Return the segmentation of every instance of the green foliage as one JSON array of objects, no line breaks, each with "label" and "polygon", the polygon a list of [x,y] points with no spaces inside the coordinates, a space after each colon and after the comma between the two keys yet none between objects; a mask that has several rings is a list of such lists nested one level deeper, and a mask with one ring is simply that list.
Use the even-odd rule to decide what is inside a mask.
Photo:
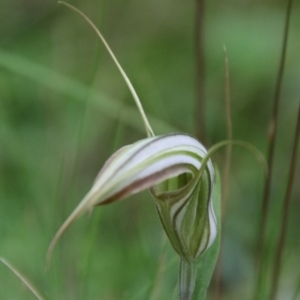
[{"label": "green foliage", "polygon": [[[86,193],[104,161],[118,148],[144,137],[144,128],[127,89],[107,54],[100,47],[96,36],[84,22],[52,1],[39,1],[1,0],[0,8],[0,109],[0,256],[4,257],[20,270],[49,299],[148,299],[153,290],[157,289],[156,299],[168,299],[172,293],[177,300],[176,286],[178,269],[174,249],[162,242],[162,230],[149,192],[132,197],[132,201],[118,203],[94,213],[91,217],[82,218],[61,240],[49,272],[44,272],[45,255],[50,241],[59,226]],[[77,1],[76,5],[92,18],[105,35],[137,90],[155,133],[160,134],[175,131],[194,133],[194,125],[194,9],[193,2],[171,1],[140,1],[98,0],[94,1]],[[281,45],[285,3],[223,2],[207,2],[205,23],[206,107],[207,134],[212,144],[225,139],[223,47],[224,42],[228,50],[232,97],[232,113],[234,138],[248,141],[264,151],[266,147],[269,118]],[[242,150],[234,148],[227,215],[224,233],[223,267],[221,275],[224,294],[222,299],[251,299],[255,280],[256,236],[262,189],[262,177],[252,158]],[[296,4],[292,16],[286,70],[283,85],[275,168],[272,195],[271,213],[274,217],[268,225],[269,241],[278,233],[275,221],[281,209],[281,200],[285,190],[287,169],[299,91],[299,8]],[[284,263],[279,299],[290,299],[299,284],[298,258],[300,246],[298,228],[300,189],[295,185]],[[0,299],[35,299],[4,266],[0,266]],[[214,159],[222,169],[223,159],[222,154]],[[267,252],[272,255],[272,241]],[[299,171],[295,181],[299,183]]]}]

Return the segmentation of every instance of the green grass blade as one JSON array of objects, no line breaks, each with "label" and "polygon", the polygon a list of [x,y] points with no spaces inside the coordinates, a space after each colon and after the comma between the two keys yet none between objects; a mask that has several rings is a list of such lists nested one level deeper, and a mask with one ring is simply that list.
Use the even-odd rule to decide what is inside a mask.
[{"label": "green grass blade", "polygon": [[32,293],[38,300],[44,300],[44,299],[34,286],[23,276],[25,275],[23,275],[14,267],[4,259],[2,258],[0,258],[0,261],[9,269],[19,278]]},{"label": "green grass blade", "polygon": [[[17,74],[44,86],[69,97],[84,104],[88,95],[90,98],[90,103],[96,107],[105,115],[116,120],[120,118],[120,114],[122,111],[122,121],[131,127],[139,131],[144,132],[140,118],[136,108],[124,105],[100,92],[96,91],[77,81],[55,71],[20,56],[16,54],[10,53],[0,49],[0,67],[8,70],[13,73]],[[163,132],[175,132],[179,130],[148,114],[150,122],[153,124],[153,127],[158,128]]]}]

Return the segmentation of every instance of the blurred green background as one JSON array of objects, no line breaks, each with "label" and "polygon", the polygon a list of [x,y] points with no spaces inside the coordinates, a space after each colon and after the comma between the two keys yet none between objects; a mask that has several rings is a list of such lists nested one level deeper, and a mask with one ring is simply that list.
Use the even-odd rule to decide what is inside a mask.
[{"label": "blurred green background", "polygon": [[[99,299],[104,300],[125,299],[177,299],[176,287],[178,263],[176,254],[166,241],[150,195],[145,192],[119,203],[96,208],[91,216],[82,216],[63,236],[55,250],[50,271],[44,272],[45,255],[49,244],[57,229],[87,192],[105,160],[117,149],[146,136],[142,122],[127,87],[107,52],[93,31],[77,14],[51,0],[0,0],[0,255],[20,269],[48,299]],[[136,89],[157,135],[173,131],[195,134],[195,38],[194,33],[195,1],[129,0],[91,0],[70,2],[86,13],[103,33]],[[226,138],[224,99],[224,64],[223,43],[227,46],[229,58],[233,130],[234,138],[248,141],[266,153],[269,117],[271,112],[283,35],[286,1],[206,1],[205,21],[205,56],[206,132],[210,145]],[[250,299],[253,293],[255,278],[255,249],[263,185],[263,174],[253,157],[241,149],[234,149],[229,187],[229,198],[224,240],[221,280],[223,289],[222,299]],[[278,235],[278,215],[281,210],[286,184],[300,91],[300,3],[295,3],[292,13],[286,62],[280,106],[279,130],[275,156],[276,160],[271,198],[271,219],[268,232],[270,247]],[[300,251],[299,228],[300,196],[300,176],[298,167],[294,186],[287,244],[284,254],[279,299],[291,299],[300,281],[299,267]],[[8,269],[0,264],[0,299],[35,299],[32,295]],[[222,170],[225,154],[220,152],[215,158],[216,163]],[[213,279],[208,298],[214,299],[215,283]]]}]

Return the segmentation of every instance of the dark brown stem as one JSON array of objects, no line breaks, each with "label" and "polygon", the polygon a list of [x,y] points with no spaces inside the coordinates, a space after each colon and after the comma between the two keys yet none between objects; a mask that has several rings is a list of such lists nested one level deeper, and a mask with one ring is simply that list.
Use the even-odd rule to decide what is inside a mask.
[{"label": "dark brown stem", "polygon": [[270,122],[269,127],[269,138],[268,161],[269,171],[266,178],[263,196],[260,224],[258,230],[258,237],[257,239],[258,243],[257,247],[258,251],[257,259],[258,257],[258,265],[259,269],[256,290],[256,296],[260,289],[259,285],[261,281],[263,269],[263,263],[264,241],[268,216],[269,207],[270,191],[272,178],[274,159],[274,154],[277,131],[279,100],[281,92],[281,88],[286,54],[287,45],[289,28],[289,24],[291,12],[292,0],[288,0],[287,10],[286,12],[284,33],[282,47],[280,62],[276,86],[275,90],[275,94],[273,107],[273,111]]},{"label": "dark brown stem", "polygon": [[299,103],[299,107],[297,123],[296,128],[293,148],[292,153],[288,183],[284,201],[282,215],[281,229],[279,237],[277,244],[275,257],[274,260],[274,269],[272,278],[271,289],[270,300],[275,300],[278,288],[279,276],[280,276],[282,255],[284,248],[285,244],[285,240],[288,225],[289,209],[291,201],[291,197],[296,168],[297,156],[297,150],[299,142],[300,130],[300,101]]},{"label": "dark brown stem", "polygon": [[205,101],[204,78],[204,18],[204,0],[196,0],[196,22],[195,26],[196,56],[196,99],[195,112],[196,134],[197,138],[203,143],[205,144]]}]

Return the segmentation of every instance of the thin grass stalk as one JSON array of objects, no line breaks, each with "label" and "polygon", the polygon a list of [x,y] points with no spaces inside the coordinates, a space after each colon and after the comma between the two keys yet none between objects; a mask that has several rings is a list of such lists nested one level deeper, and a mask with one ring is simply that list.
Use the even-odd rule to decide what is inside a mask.
[{"label": "thin grass stalk", "polygon": [[196,99],[195,108],[196,116],[195,114],[196,132],[196,136],[204,145],[205,143],[205,100],[204,77],[204,0],[196,0],[196,11],[195,34],[196,61]]},{"label": "thin grass stalk", "polygon": [[[83,145],[84,131],[84,127],[88,109],[91,103],[90,93],[86,93],[85,97],[82,100],[82,106],[81,111],[78,118],[78,125],[77,129],[75,133],[75,143],[73,160],[71,172],[69,182],[70,180],[70,184],[66,193],[64,200],[69,198],[69,195],[73,195],[77,193],[76,188],[76,183],[78,178],[79,156],[81,145]],[[91,86],[94,81],[96,77],[100,56],[99,51],[95,56],[93,63],[93,67],[90,75],[88,81],[87,86]],[[72,275],[65,271],[66,277],[64,281],[68,287],[69,283],[74,277],[76,281],[78,276],[74,276],[75,272],[76,265],[69,264],[67,265],[72,265]],[[68,251],[69,247],[66,243],[62,245],[61,258],[62,262],[68,261],[69,254]],[[61,215],[65,218],[67,207],[67,201],[62,201],[64,209],[61,211]],[[87,284],[87,273],[85,269],[84,276],[84,280]],[[86,264],[86,268],[88,269],[90,265]],[[91,234],[90,241],[93,237],[93,234]],[[87,286],[84,283],[83,287]],[[75,285],[79,287],[81,285]],[[94,227],[98,228],[97,226]]]},{"label": "thin grass stalk", "polygon": [[[83,133],[84,129],[85,121],[87,117],[88,108],[90,107],[91,102],[91,98],[89,94],[87,94],[85,98],[81,101],[83,101],[80,115],[79,116],[78,124],[78,128],[76,136],[76,144],[74,158],[74,165],[72,175],[72,185],[73,183],[72,189],[74,189],[74,185],[77,173],[78,172],[79,154],[81,146],[81,145],[85,144],[83,142],[84,135]],[[87,83],[87,86],[92,86],[95,80],[97,74],[98,66],[100,59],[100,47],[96,54],[93,63],[93,67]],[[116,122],[119,123],[119,121],[117,118]]]},{"label": "thin grass stalk", "polygon": [[282,260],[282,256],[284,249],[286,241],[286,235],[288,228],[289,210],[291,202],[291,198],[294,180],[297,163],[297,153],[299,141],[300,133],[300,101],[299,106],[297,122],[293,147],[291,160],[290,164],[290,168],[287,188],[285,196],[284,201],[282,216],[281,228],[279,237],[276,248],[276,252],[274,260],[274,266],[271,287],[270,300],[276,299],[278,288],[279,279],[281,271],[282,263],[281,265]]},{"label": "thin grass stalk", "polygon": [[[65,164],[65,155],[62,151],[58,160],[57,173],[58,174],[57,179],[55,185],[55,193],[53,202],[54,204],[52,212],[52,216],[53,215],[57,214],[58,217],[52,222],[53,230],[54,231],[59,225],[64,216],[62,212],[65,205],[63,199],[65,199],[64,194],[63,187],[65,182],[64,178]],[[63,245],[62,243],[59,247],[58,256],[60,262],[58,268],[59,271],[56,271],[56,273],[54,277],[55,279],[55,286],[56,290],[60,289],[60,293],[62,291],[62,287],[63,279],[64,278],[62,270],[64,269],[62,265],[63,259]]]},{"label": "thin grass stalk", "polygon": [[[81,292],[81,299],[88,298],[89,294],[89,281],[88,283],[89,278],[88,274],[91,274],[91,270],[93,262],[94,256],[93,258],[92,248],[95,244],[95,243],[99,236],[100,228],[101,230],[100,222],[103,214],[98,212],[95,216],[95,214],[92,215],[92,224],[89,231],[88,236],[86,240],[88,245],[87,246],[85,252],[86,261],[85,259],[84,278],[84,283]],[[122,123],[121,118],[116,122],[117,127],[116,134],[113,134],[114,138],[112,142],[111,149],[113,151],[117,148],[120,143],[121,139],[121,137]]]},{"label": "thin grass stalk", "polygon": [[[231,141],[233,137],[232,128],[231,107],[230,86],[229,71],[228,54],[226,48],[224,44],[225,69],[225,98],[226,120],[227,138],[230,142]],[[223,177],[222,196],[223,201],[222,202],[222,215],[226,215],[226,210],[228,195],[228,188],[230,171],[231,159],[232,150],[232,146],[230,143],[226,149],[225,162]]]},{"label": "thin grass stalk", "polygon": [[[75,184],[78,173],[79,156],[81,145],[83,145],[84,131],[84,127],[88,112],[88,110],[91,104],[91,98],[88,93],[83,101],[82,113],[79,115],[78,128],[76,139],[76,143],[74,159],[74,165],[72,175],[72,186],[71,188],[73,193],[76,193]],[[80,291],[82,298],[86,296],[87,292],[88,282],[88,273],[89,275],[92,263],[92,255],[90,255],[90,249],[96,238],[95,237],[100,228],[99,223],[101,218],[101,214],[97,214],[97,215],[93,217],[92,223],[95,224],[92,230],[88,234],[87,240],[89,245],[86,256],[87,258],[83,272],[84,275],[83,278],[84,283]],[[88,80],[87,86],[92,87],[96,77],[101,55],[101,50],[99,46],[93,60],[91,73]],[[117,118],[116,122],[119,127],[120,120]],[[114,149],[116,144],[115,140],[113,141]],[[101,23],[102,17],[102,13],[99,20]],[[100,9],[101,13],[104,10]],[[102,6],[104,2],[103,0]]]},{"label": "thin grass stalk", "polygon": [[166,254],[167,246],[166,248],[167,243],[167,239],[165,235],[163,237],[162,250],[160,254],[158,262],[158,266],[154,281],[153,287],[149,298],[151,300],[158,300],[160,299],[160,295],[162,284],[164,271],[166,267]]},{"label": "thin grass stalk", "polygon": [[257,251],[258,274],[254,298],[255,300],[260,291],[260,285],[262,278],[263,274],[263,256],[265,244],[266,227],[268,218],[271,186],[273,170],[274,160],[274,153],[277,134],[278,115],[279,107],[279,102],[280,96],[285,63],[288,38],[289,27],[292,3],[292,0],[288,0],[286,13],[282,46],[280,61],[276,85],[275,88],[275,93],[273,105],[273,110],[270,121],[269,126],[269,134],[268,139],[269,143],[268,148],[268,158],[267,156],[269,170],[266,177],[263,195],[262,205],[261,212],[261,217],[258,229],[257,238],[257,245],[258,253]]},{"label": "thin grass stalk", "polygon": [[[233,145],[229,144],[226,149],[224,169],[222,183],[223,181],[222,190],[222,199],[221,203],[222,207],[221,212],[222,216],[221,220],[222,224],[221,229],[221,233],[220,250],[219,257],[216,268],[215,278],[216,282],[215,287],[215,299],[217,300],[221,299],[222,291],[221,279],[222,261],[222,237],[224,232],[225,224],[225,219],[227,208],[228,189],[230,170],[232,150],[232,146]],[[225,99],[226,121],[227,137],[229,141],[233,138],[232,128],[231,107],[230,87],[229,70],[228,55],[227,50],[224,44],[224,50],[225,72]]]},{"label": "thin grass stalk", "polygon": [[9,269],[19,278],[32,293],[38,300],[44,300],[43,296],[39,293],[35,287],[29,282],[27,278],[23,275],[14,267],[8,262],[5,259],[1,258],[0,257],[0,261]]},{"label": "thin grass stalk", "polygon": [[95,245],[96,240],[99,239],[99,232],[101,227],[100,224],[102,216],[102,213],[98,212],[96,213],[98,214],[92,214],[91,218],[91,224],[86,241],[84,252],[85,257],[84,266],[82,273],[83,274],[83,278],[80,291],[80,295],[81,295],[80,299],[89,299],[90,294],[89,289],[90,289],[89,280],[90,279],[89,275],[92,274],[91,269],[92,269],[93,261],[95,258],[95,256],[92,250]]}]

